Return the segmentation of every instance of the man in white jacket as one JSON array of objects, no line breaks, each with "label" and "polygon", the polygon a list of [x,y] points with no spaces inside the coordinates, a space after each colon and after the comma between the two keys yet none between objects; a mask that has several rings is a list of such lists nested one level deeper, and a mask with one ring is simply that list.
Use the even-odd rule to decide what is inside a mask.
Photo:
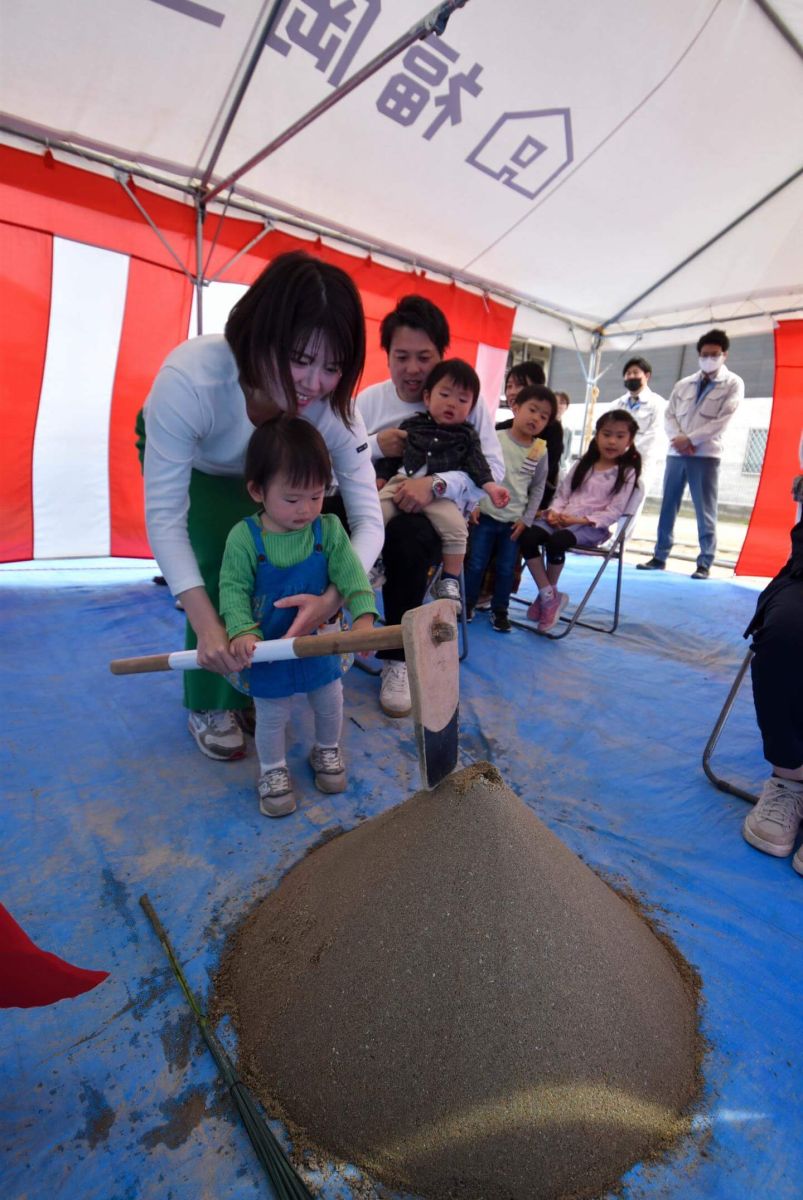
[{"label": "man in white jacket", "polygon": [[[402,456],[407,434],[398,427],[405,418],[426,410],[422,397],[424,383],[431,369],[444,357],[450,338],[448,322],[440,309],[422,296],[404,296],[379,326],[381,345],[388,357],[390,379],[362,390],[357,400],[357,411],[366,424],[372,461]],[[440,561],[440,538],[422,511],[435,499],[446,497],[468,512],[485,496],[462,471],[447,471],[439,475],[408,479],[397,491],[393,500],[401,512],[386,526],[383,559],[386,580],[383,591],[385,621],[389,624],[399,623],[404,612],[422,603],[430,566]],[[379,704],[387,716],[402,717],[410,714],[411,702],[403,650],[381,652],[384,661]],[[467,420],[477,429],[483,452],[497,483],[504,478],[505,467],[492,416],[481,396]]]},{"label": "man in white jacket", "polygon": [[650,465],[654,457],[666,403],[663,397],[652,391],[649,385],[652,372],[651,364],[645,358],[635,357],[628,360],[623,369],[623,377],[626,393],[613,402],[611,410],[623,409],[632,415],[640,429],[636,437],[636,447],[642,458],[642,481],[647,482]]},{"label": "man in white jacket", "polygon": [[719,467],[725,431],[744,395],[744,384],[741,378],[726,368],[725,361],[730,343],[725,331],[713,329],[698,339],[699,371],[678,381],[671,394],[665,416],[665,429],[670,442],[665,471],[662,502],[653,557],[636,568],[643,570],[663,570],[672,547],[674,526],[687,482],[696,514],[700,552],[692,579],[707,579],[715,556]]}]

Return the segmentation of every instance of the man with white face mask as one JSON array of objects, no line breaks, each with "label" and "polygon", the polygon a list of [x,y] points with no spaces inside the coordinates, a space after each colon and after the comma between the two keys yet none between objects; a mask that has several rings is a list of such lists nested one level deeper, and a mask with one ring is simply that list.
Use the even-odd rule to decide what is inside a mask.
[{"label": "man with white face mask", "polygon": [[725,362],[730,343],[725,331],[714,329],[702,336],[697,343],[699,371],[678,381],[671,394],[665,416],[665,429],[670,442],[665,471],[662,502],[653,557],[636,568],[643,570],[663,570],[672,547],[674,526],[687,482],[696,514],[700,551],[692,579],[707,579],[715,556],[719,467],[725,430],[744,395],[744,383],[741,377],[726,369]]}]

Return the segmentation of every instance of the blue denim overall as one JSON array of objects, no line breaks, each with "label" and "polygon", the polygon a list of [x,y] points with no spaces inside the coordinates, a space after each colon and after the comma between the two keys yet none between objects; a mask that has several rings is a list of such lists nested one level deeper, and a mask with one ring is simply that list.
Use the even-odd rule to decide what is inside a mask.
[{"label": "blue denim overall", "polygon": [[[320,516],[313,523],[313,551],[305,560],[291,567],[277,567],[266,557],[261,527],[253,517],[247,517],[246,522],[253,539],[257,557],[257,568],[252,605],[254,620],[259,623],[264,640],[280,639],[288,630],[298,611],[294,608],[275,608],[273,601],[289,596],[299,594],[321,595],[329,585],[328,565],[322,544],[322,526]],[[238,690],[257,697],[275,698],[313,691],[341,677],[342,669],[340,655],[329,655],[321,657],[277,662],[258,663],[231,678]]]}]

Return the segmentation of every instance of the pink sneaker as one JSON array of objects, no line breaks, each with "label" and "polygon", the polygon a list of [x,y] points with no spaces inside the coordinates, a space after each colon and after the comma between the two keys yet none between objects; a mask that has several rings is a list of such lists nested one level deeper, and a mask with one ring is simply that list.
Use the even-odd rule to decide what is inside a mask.
[{"label": "pink sneaker", "polygon": [[557,623],[561,613],[569,601],[569,595],[555,590],[552,599],[541,599],[541,613],[537,628],[539,633],[545,633],[551,630]]},{"label": "pink sneaker", "polygon": [[537,623],[540,619],[541,613],[541,598],[539,594],[533,603],[527,608],[526,616],[529,621]]}]

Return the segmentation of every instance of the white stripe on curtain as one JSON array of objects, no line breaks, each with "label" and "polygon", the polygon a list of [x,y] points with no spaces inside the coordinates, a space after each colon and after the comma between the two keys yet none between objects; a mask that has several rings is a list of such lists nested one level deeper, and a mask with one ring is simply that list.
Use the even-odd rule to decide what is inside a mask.
[{"label": "white stripe on curtain", "polygon": [[129,263],[128,256],[54,237],[50,316],[46,356],[33,451],[34,558],[108,556],[110,547],[108,464],[109,414],[125,304]]}]

